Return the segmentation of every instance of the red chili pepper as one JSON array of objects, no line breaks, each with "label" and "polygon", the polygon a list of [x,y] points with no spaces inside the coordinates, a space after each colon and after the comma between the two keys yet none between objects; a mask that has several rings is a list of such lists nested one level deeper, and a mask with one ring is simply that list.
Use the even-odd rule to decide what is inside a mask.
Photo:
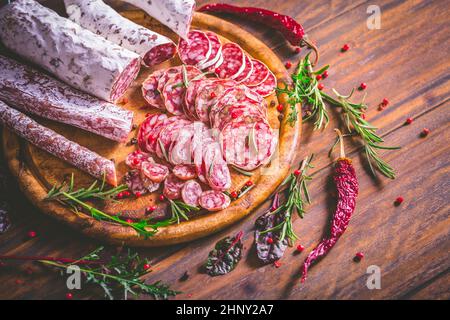
[{"label": "red chili pepper", "polygon": [[303,46],[305,45],[314,50],[316,57],[313,66],[317,63],[319,56],[317,47],[307,39],[303,27],[291,17],[268,10],[262,8],[248,7],[242,7],[221,3],[216,3],[212,4],[208,4],[203,6],[198,9],[199,12],[219,12],[232,14],[243,17],[248,20],[258,22],[275,29],[281,32],[286,39],[294,46]]},{"label": "red chili pepper", "polygon": [[338,202],[334,217],[332,222],[330,236],[327,238],[322,240],[314,250],[309,254],[304,263],[301,282],[305,281],[307,277],[307,273],[308,269],[313,262],[319,258],[325,256],[336,243],[340,237],[345,231],[349,223],[351,215],[354,211],[356,203],[356,198],[358,194],[358,182],[356,176],[354,167],[352,165],[351,160],[345,157],[344,147],[342,134],[339,130],[335,129],[339,136],[340,140],[340,152],[341,156],[337,160],[335,167],[335,172],[334,181],[337,189],[338,197]]}]

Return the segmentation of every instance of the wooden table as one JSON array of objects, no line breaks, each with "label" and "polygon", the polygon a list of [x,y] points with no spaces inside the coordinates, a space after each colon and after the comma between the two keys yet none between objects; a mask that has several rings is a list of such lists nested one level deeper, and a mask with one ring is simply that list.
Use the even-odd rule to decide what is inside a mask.
[{"label": "wooden table", "polygon": [[[323,132],[313,132],[311,124],[305,124],[298,160],[313,152],[316,157],[310,189],[313,200],[304,219],[296,219],[294,227],[306,249],[301,255],[294,254],[294,248],[289,249],[281,261],[281,267],[258,265],[253,248],[253,225],[256,217],[270,206],[268,202],[248,218],[220,233],[190,243],[164,248],[138,250],[142,255],[151,259],[154,270],[147,281],[162,280],[181,292],[179,299],[450,299],[449,255],[450,241],[449,199],[450,79],[450,30],[449,26],[450,8],[445,1],[381,1],[381,30],[369,30],[366,24],[369,1],[281,1],[244,0],[230,2],[263,7],[293,16],[304,25],[308,34],[320,47],[322,64],[330,64],[330,77],[323,82],[327,91],[334,87],[345,94],[362,82],[367,83],[367,119],[377,126],[387,145],[398,145],[403,149],[380,153],[396,169],[397,178],[392,181],[382,177],[375,179],[370,176],[364,158],[360,156],[357,143],[347,142],[347,148],[357,170],[360,186],[357,208],[347,231],[327,257],[311,269],[308,281],[301,286],[298,279],[300,268],[306,255],[321,239],[335,206],[331,184],[332,167],[327,153],[335,138],[333,128],[339,126],[339,111],[330,107],[331,123]],[[97,241],[81,237],[78,233],[41,214],[28,202],[8,175],[5,164],[1,163],[2,184],[0,198],[11,205],[12,228],[0,237],[0,254],[35,255],[79,257],[100,245]],[[0,298],[17,299],[63,299],[67,290],[64,279],[57,273],[33,264],[19,264],[8,262],[0,271]],[[225,276],[212,278],[198,271],[216,241],[243,229],[245,250],[243,259],[235,271]],[[252,32],[267,43],[285,61],[299,59],[278,33],[259,25],[223,15],[229,20]],[[377,265],[381,271],[381,289],[369,290],[366,285],[369,265]],[[74,293],[76,299],[100,298],[101,291],[89,287]],[[365,258],[358,264],[351,259],[358,250],[365,252]],[[385,96],[391,102],[382,112],[376,107]],[[432,131],[427,138],[421,138],[420,133],[425,126]],[[400,195],[406,200],[399,206],[394,206],[393,202]],[[345,42],[351,46],[349,52],[341,53],[340,49]],[[178,281],[186,270],[191,275],[187,281]],[[37,238],[26,237],[29,230],[37,231]],[[62,8],[60,1],[53,0],[49,6]],[[411,125],[403,125],[408,117],[415,119]],[[357,92],[354,99],[359,100],[363,93]],[[208,1],[198,1],[199,6]],[[31,266],[32,274],[26,272]]]}]

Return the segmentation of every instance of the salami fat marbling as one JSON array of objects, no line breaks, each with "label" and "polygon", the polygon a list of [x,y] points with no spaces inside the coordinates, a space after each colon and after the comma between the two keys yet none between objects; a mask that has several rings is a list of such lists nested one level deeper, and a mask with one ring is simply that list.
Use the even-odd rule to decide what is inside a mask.
[{"label": "salami fat marbling", "polygon": [[66,11],[70,20],[91,31],[120,46],[130,50],[140,55],[145,66],[149,66],[156,65],[173,57],[176,52],[176,46],[173,41],[166,37],[150,30],[131,21],[122,16],[112,8],[106,4],[101,0],[64,0]]},{"label": "salami fat marbling", "polygon": [[18,135],[31,143],[37,147],[48,152],[53,155],[73,165],[79,169],[99,179],[104,179],[110,185],[117,186],[116,168],[113,162],[82,146],[68,139],[52,130],[41,125],[24,114],[12,108],[0,101],[0,122]]},{"label": "salami fat marbling", "polygon": [[115,101],[123,95],[139,72],[141,59],[139,55],[131,51],[121,47],[85,29],[68,19],[61,17],[51,10],[32,0],[17,0],[5,6],[0,11],[0,39],[7,48],[38,65],[70,85],[76,88],[108,101]]},{"label": "salami fat marbling", "polygon": [[66,84],[47,75],[35,69],[3,56],[0,56],[0,99],[23,112],[30,113],[59,122],[71,125],[116,141],[125,141],[132,127],[133,113],[108,102],[104,101],[72,88]]}]

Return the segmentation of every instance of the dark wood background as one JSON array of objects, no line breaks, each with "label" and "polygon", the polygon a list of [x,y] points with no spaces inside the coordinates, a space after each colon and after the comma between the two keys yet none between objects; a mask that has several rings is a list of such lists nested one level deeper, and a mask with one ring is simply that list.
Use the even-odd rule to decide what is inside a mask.
[{"label": "dark wood background", "polygon": [[[294,254],[294,248],[287,250],[280,267],[258,265],[253,248],[253,221],[268,206],[268,202],[252,215],[225,231],[190,243],[163,248],[138,250],[142,255],[152,260],[153,270],[147,281],[162,280],[183,293],[178,299],[450,299],[449,254],[450,243],[449,230],[449,128],[450,30],[449,26],[450,8],[445,0],[429,1],[379,1],[382,18],[380,30],[369,30],[366,25],[368,1],[282,1],[242,0],[229,2],[263,7],[293,16],[303,24],[309,36],[321,48],[321,64],[330,64],[329,78],[324,81],[325,91],[335,87],[344,94],[363,82],[367,83],[368,120],[378,127],[387,144],[402,146],[401,150],[381,153],[396,170],[398,177],[392,181],[384,178],[374,179],[368,173],[366,164],[358,151],[358,144],[347,141],[347,150],[356,167],[360,183],[360,192],[355,213],[347,231],[327,257],[311,269],[308,281],[301,285],[298,278],[301,265],[307,254],[320,240],[334,209],[333,187],[330,181],[332,169],[327,153],[334,140],[333,128],[339,126],[339,111],[331,108],[332,122],[324,132],[313,132],[311,125],[305,124],[298,160],[311,153],[316,153],[315,167],[312,171],[314,178],[310,186],[312,202],[304,219],[295,219],[295,229],[306,249],[301,255]],[[11,229],[0,237],[0,254],[35,255],[79,257],[100,245],[97,241],[89,239],[41,214],[26,199],[9,176],[5,164],[1,161],[1,199],[10,205]],[[57,273],[30,263],[22,264],[9,262],[0,268],[0,299],[64,299],[66,291],[65,279]],[[245,250],[243,259],[235,271],[225,276],[212,278],[200,272],[200,267],[216,241],[243,229]],[[279,34],[261,25],[222,15],[262,39],[285,61],[295,61],[299,58]],[[381,290],[368,290],[366,268],[375,264],[381,268]],[[88,286],[83,290],[73,292],[76,299],[102,298],[102,292]],[[385,110],[379,111],[376,106],[385,96],[391,102]],[[365,252],[365,257],[359,264],[351,261],[357,251]],[[63,1],[47,0],[49,6],[61,10]],[[397,207],[392,204],[397,196],[404,196],[405,202]],[[421,138],[419,134],[425,126],[431,130],[429,137]],[[344,54],[339,51],[345,42],[352,48]],[[37,237],[30,239],[26,234],[31,230],[37,231]],[[179,280],[187,270],[190,278],[183,282]],[[415,121],[407,127],[404,123],[409,116]],[[116,8],[123,8],[123,4],[115,0]],[[199,6],[208,1],[197,1]],[[363,94],[357,92],[355,100]],[[117,249],[108,247],[111,252]]]}]

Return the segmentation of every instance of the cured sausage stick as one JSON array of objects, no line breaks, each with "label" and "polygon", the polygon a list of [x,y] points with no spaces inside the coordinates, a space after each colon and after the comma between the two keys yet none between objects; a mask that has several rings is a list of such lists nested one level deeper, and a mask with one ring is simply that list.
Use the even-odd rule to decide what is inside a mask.
[{"label": "cured sausage stick", "polygon": [[99,179],[104,179],[109,185],[117,186],[117,180],[115,166],[113,162],[84,147],[41,125],[24,114],[8,106],[4,102],[0,101],[0,122],[21,137],[25,139],[37,147],[44,150],[57,157],[73,165],[79,169]]},{"label": "cured sausage stick", "polygon": [[156,65],[173,57],[176,52],[176,45],[168,38],[139,25],[125,18],[101,0],[64,0],[66,11],[70,20],[116,44],[132,51],[138,54],[142,57],[144,65],[149,66]]},{"label": "cured sausage stick", "polygon": [[143,10],[148,14],[170,28],[182,38],[187,40],[187,37],[194,12],[195,6],[195,0],[150,0],[152,1],[144,0],[123,0]]},{"label": "cured sausage stick", "polygon": [[27,113],[31,113],[48,119],[67,124],[89,131],[112,140],[122,142],[126,140],[132,127],[133,113],[108,102],[104,101],[72,88],[68,85],[45,74],[35,69],[8,58],[0,55],[0,99],[20,110]]},{"label": "cured sausage stick", "polygon": [[63,81],[76,88],[108,101],[112,102],[120,98],[129,87],[139,72],[140,64],[140,57],[135,53],[119,46],[83,28],[71,21],[58,15],[53,11],[32,0],[17,0],[3,7],[0,11],[0,39],[7,48],[47,70]]}]

